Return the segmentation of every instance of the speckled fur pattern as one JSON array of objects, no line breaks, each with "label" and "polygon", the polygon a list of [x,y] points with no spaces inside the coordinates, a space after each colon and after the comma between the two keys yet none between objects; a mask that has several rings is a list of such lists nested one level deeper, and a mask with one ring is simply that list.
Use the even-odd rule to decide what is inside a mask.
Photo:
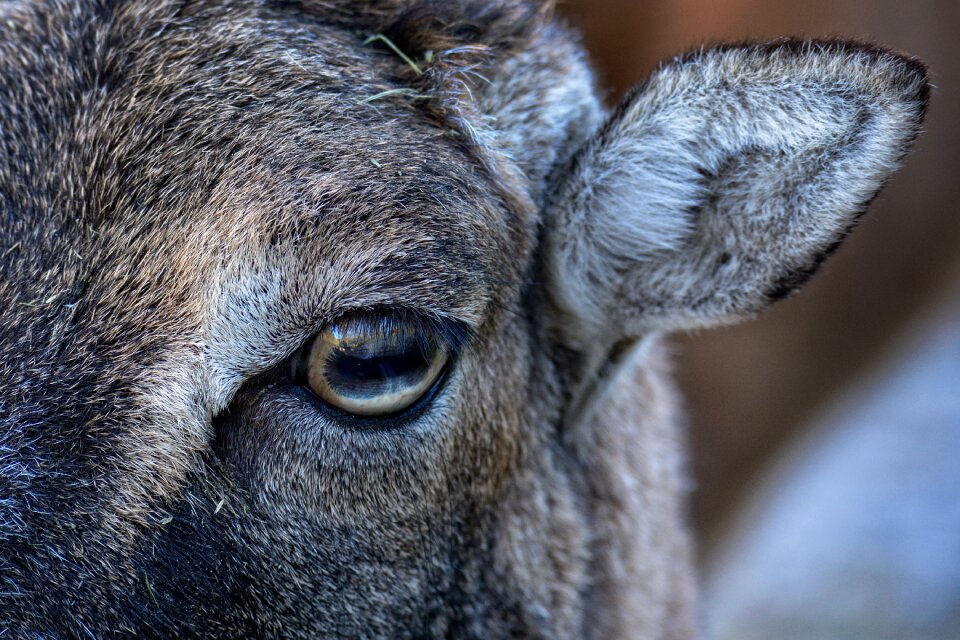
[{"label": "speckled fur pattern", "polygon": [[549,269],[566,304],[597,327],[615,324],[614,334],[643,335],[651,330],[702,327],[736,320],[791,293],[809,278],[826,255],[838,245],[903,158],[920,129],[929,93],[924,66],[914,60],[859,43],[782,41],[763,44],[719,47],[694,53],[665,64],[621,103],[601,131],[579,154],[570,179],[557,195]]},{"label": "speckled fur pattern", "polygon": [[[794,284],[839,240],[906,151],[922,119],[926,79],[918,62],[850,43],[781,43],[716,48],[667,63],[619,107],[605,113],[577,38],[551,16],[550,5],[516,0],[20,0],[0,2],[0,315],[0,635],[6,638],[620,638],[678,640],[694,638],[694,579],[684,518],[682,431],[658,333],[748,315]],[[325,324],[350,311],[403,309],[469,326],[471,336],[442,388],[414,417],[382,428],[359,425],[311,399],[291,379],[284,363]],[[381,34],[415,62],[410,64],[371,34]]]}]

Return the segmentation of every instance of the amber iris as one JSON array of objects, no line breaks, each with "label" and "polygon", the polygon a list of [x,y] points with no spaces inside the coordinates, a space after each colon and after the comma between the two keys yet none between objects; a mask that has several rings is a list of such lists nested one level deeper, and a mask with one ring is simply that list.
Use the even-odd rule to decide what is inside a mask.
[{"label": "amber iris", "polygon": [[414,319],[391,315],[353,316],[332,323],[317,335],[307,350],[303,364],[305,382],[317,397],[336,408],[358,416],[386,416],[402,412],[412,406],[432,388],[448,363],[450,350],[445,341],[436,337],[427,325]]}]

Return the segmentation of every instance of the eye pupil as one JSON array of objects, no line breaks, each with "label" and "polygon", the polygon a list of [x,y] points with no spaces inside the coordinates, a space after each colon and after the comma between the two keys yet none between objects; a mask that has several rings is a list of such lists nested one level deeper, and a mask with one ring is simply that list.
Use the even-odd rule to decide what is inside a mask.
[{"label": "eye pupil", "polygon": [[382,391],[382,387],[399,384],[414,384],[425,375],[429,368],[431,362],[418,350],[375,357],[361,358],[348,355],[335,355],[328,360],[326,374],[329,385],[343,393],[373,395]]},{"label": "eye pupil", "polygon": [[449,347],[435,336],[427,323],[389,315],[374,317],[351,317],[332,324],[318,335],[308,349],[304,364],[306,382],[315,395],[327,403],[350,413],[367,416],[383,416],[403,411],[428,392],[439,377],[449,357]]}]

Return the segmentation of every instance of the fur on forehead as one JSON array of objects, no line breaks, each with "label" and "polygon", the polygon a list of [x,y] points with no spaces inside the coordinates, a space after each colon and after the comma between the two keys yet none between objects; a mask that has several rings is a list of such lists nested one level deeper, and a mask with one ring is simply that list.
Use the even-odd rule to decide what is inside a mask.
[{"label": "fur on forehead", "polygon": [[484,79],[496,60],[528,48],[550,23],[555,4],[555,0],[372,0],[361,2],[346,0],[293,0],[291,4],[330,23],[377,37],[382,36],[386,47],[396,47],[411,63],[397,65],[398,75],[408,87],[419,92],[422,106],[438,119],[449,121],[463,129],[476,142],[475,119],[470,112],[474,92],[470,87],[472,77]]},{"label": "fur on forehead", "polygon": [[529,38],[539,26],[545,24],[553,10],[554,0],[368,0],[359,2],[352,0],[291,0],[283,4],[295,5],[310,13],[315,13],[350,28],[387,35],[399,45],[407,45],[415,54],[429,50],[436,52],[458,47],[508,49]]},{"label": "fur on forehead", "polygon": [[289,4],[306,14],[316,16],[325,22],[373,36],[383,36],[411,59],[429,62],[423,65],[408,64],[400,70],[407,80],[419,87],[436,87],[446,83],[449,77],[488,61],[494,56],[524,48],[549,20],[554,8],[554,0],[372,0],[361,2],[346,0],[293,0],[281,4]]}]

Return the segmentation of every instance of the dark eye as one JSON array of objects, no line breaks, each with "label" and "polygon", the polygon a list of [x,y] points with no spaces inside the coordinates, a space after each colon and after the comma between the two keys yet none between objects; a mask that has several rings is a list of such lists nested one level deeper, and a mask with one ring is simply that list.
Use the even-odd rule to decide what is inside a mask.
[{"label": "dark eye", "polygon": [[441,375],[450,359],[451,345],[442,335],[420,319],[397,314],[349,316],[332,323],[318,334],[297,359],[295,377],[323,401],[350,414],[369,417],[387,416],[404,411],[430,391]]}]

